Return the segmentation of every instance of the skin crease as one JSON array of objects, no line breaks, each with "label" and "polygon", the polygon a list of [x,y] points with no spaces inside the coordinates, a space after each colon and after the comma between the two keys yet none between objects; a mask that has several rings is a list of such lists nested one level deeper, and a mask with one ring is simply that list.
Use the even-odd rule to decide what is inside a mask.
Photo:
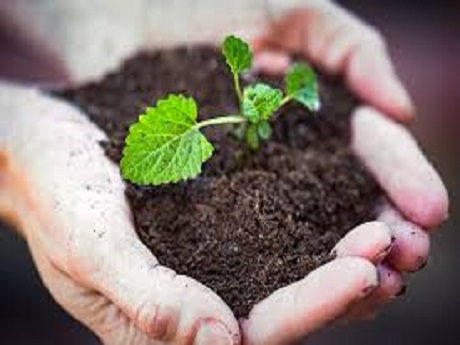
[{"label": "skin crease", "polygon": [[[284,17],[255,42],[257,68],[276,73],[282,72],[290,62],[279,50],[298,50],[327,72],[343,74],[353,90],[375,108],[361,106],[352,117],[353,149],[377,179],[391,201],[382,206],[379,219],[353,229],[335,248],[336,259],[318,269],[300,281],[277,291],[254,307],[247,320],[235,320],[230,310],[218,296],[198,282],[162,267],[137,238],[124,195],[124,186],[117,169],[105,156],[98,143],[105,136],[79,110],[32,89],[0,83],[0,215],[17,225],[27,241],[43,281],[58,302],[70,313],[89,327],[107,344],[288,344],[337,320],[351,320],[367,318],[402,290],[402,272],[418,270],[428,256],[429,238],[425,230],[434,228],[446,218],[448,205],[447,193],[439,177],[406,129],[392,120],[407,121],[413,116],[413,108],[404,89],[394,73],[380,37],[375,31],[339,7],[326,1],[323,6],[317,5]],[[373,69],[373,81],[366,79],[366,68]],[[369,54],[375,48],[379,53]]]}]

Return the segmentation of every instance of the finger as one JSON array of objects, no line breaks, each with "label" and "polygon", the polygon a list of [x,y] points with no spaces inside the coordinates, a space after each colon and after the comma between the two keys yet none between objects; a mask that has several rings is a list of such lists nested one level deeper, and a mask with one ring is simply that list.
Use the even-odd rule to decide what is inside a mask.
[{"label": "finger", "polygon": [[364,43],[353,48],[347,61],[345,74],[347,83],[350,89],[367,103],[371,104],[385,113],[391,115],[395,119],[404,122],[408,122],[414,117],[415,109],[408,92],[403,85],[401,81],[393,70],[390,59],[383,45],[376,43]]},{"label": "finger", "polygon": [[274,24],[268,34],[258,41],[271,46],[281,47],[293,51],[304,53],[310,61],[330,74],[343,74],[351,90],[355,91],[362,99],[394,117],[396,120],[407,121],[413,117],[414,109],[408,93],[395,73],[383,40],[377,31],[352,14],[335,4],[326,1],[312,4],[305,10],[293,12]]},{"label": "finger", "polygon": [[390,229],[382,222],[373,221],[371,222],[365,223],[353,229],[340,240],[333,249],[331,254],[336,257],[356,256],[361,257],[375,263],[381,262],[388,254],[392,248],[393,240]]},{"label": "finger", "polygon": [[378,219],[389,226],[391,228],[395,238],[395,242],[389,254],[385,260],[389,264],[396,269],[400,271],[413,272],[420,270],[425,266],[428,259],[430,246],[430,240],[428,234],[418,226],[404,219],[399,212],[387,203],[381,210]]},{"label": "finger", "polygon": [[319,268],[300,281],[278,290],[254,307],[250,313],[248,319],[242,321],[243,344],[286,344],[294,341],[330,322],[343,313],[349,306],[370,293],[377,285],[377,275],[375,267],[368,261],[360,258],[339,258]]},{"label": "finger", "polygon": [[291,63],[290,59],[288,55],[282,52],[272,51],[263,51],[254,56],[253,69],[257,72],[264,72],[271,75],[279,75],[285,73],[289,67]]},{"label": "finger", "polygon": [[411,221],[425,228],[434,228],[447,218],[448,210],[448,199],[447,192],[438,174],[424,156],[417,144],[405,127],[392,121],[373,108],[367,107],[360,107],[354,113],[352,119],[352,146],[355,153],[372,173],[391,200],[402,213]]},{"label": "finger", "polygon": [[402,275],[400,273],[386,265],[378,265],[377,269],[379,277],[379,284],[377,288],[365,299],[368,300],[378,300],[381,304],[389,301],[395,297],[402,294],[402,290],[406,288],[404,282]]},{"label": "finger", "polygon": [[351,307],[341,319],[344,321],[354,321],[370,319],[374,317],[379,308],[387,304],[396,298],[404,294],[406,290],[406,286],[400,273],[392,269],[385,265],[378,265],[377,269],[379,277],[379,286],[373,290],[371,294]]}]

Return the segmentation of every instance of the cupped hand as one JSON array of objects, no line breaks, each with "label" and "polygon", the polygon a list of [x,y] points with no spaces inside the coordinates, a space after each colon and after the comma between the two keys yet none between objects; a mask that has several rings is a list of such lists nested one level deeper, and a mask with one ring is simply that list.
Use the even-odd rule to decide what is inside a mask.
[{"label": "cupped hand", "polygon": [[378,220],[354,228],[334,247],[335,260],[313,272],[302,280],[277,291],[254,307],[247,320],[241,320],[243,337],[246,344],[286,344],[297,340],[335,320],[352,320],[372,317],[377,309],[405,291],[402,273],[417,271],[424,267],[428,258],[430,245],[429,234],[448,217],[448,198],[446,190],[439,176],[427,160],[406,128],[392,120],[407,122],[414,116],[414,109],[407,92],[393,70],[382,36],[375,30],[332,2],[318,2],[306,9],[293,12],[272,25],[266,34],[254,40],[257,68],[269,73],[284,73],[291,63],[287,53],[299,53],[328,74],[343,75],[349,88],[366,103],[372,105],[359,107],[352,116],[352,149],[377,180],[388,197],[378,208]]},{"label": "cupped hand", "polygon": [[133,345],[168,344],[238,344],[240,340],[239,325],[228,306],[213,292],[198,282],[162,266],[137,237],[124,193],[124,185],[116,165],[108,160],[99,144],[106,136],[74,107],[33,90],[0,83],[0,215],[16,225],[26,239],[34,260],[45,284],[53,296],[66,310],[96,333],[107,344]]}]

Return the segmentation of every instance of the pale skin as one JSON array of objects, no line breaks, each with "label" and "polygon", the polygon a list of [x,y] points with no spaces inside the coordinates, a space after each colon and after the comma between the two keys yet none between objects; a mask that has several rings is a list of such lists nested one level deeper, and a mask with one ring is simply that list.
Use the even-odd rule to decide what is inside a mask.
[{"label": "pale skin", "polygon": [[289,61],[283,51],[296,50],[327,72],[344,76],[350,86],[369,106],[358,108],[352,116],[352,148],[381,185],[388,198],[379,208],[380,215],[376,221],[363,224],[350,231],[334,248],[336,258],[298,282],[277,291],[254,307],[246,319],[236,320],[228,306],[212,291],[191,278],[180,275],[161,265],[136,236],[118,168],[106,158],[98,143],[105,135],[86,119],[77,108],[30,89],[0,83],[0,215],[15,225],[26,240],[45,285],[64,308],[98,335],[105,344],[255,344],[289,344],[337,320],[352,320],[372,317],[379,307],[391,301],[403,288],[402,273],[416,271],[423,267],[429,255],[429,234],[447,218],[448,198],[444,185],[405,127],[396,121],[410,121],[414,111],[408,95],[393,70],[380,35],[358,19],[326,1],[326,5],[303,9],[283,18],[262,36],[254,39],[257,67],[275,73],[284,71]]}]

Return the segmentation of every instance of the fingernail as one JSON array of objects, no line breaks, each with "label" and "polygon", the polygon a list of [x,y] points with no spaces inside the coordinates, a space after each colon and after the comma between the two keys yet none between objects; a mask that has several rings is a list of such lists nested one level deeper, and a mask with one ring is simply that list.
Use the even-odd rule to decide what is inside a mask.
[{"label": "fingernail", "polygon": [[377,254],[374,259],[375,262],[379,263],[385,259],[391,251],[393,248],[396,239],[392,234],[391,238],[390,243]]},{"label": "fingernail", "polygon": [[423,269],[427,266],[428,262],[429,261],[426,261],[423,263],[422,264],[418,269],[418,271],[422,270]]},{"label": "fingernail", "polygon": [[428,263],[429,260],[430,259],[422,256],[418,256],[417,259],[418,263],[419,261],[419,266],[417,268],[410,270],[407,271],[410,273],[414,273],[418,272],[426,267]]},{"label": "fingernail", "polygon": [[406,114],[412,117],[415,115],[416,109],[415,111],[415,106],[412,101],[408,92],[405,88],[405,87],[400,84],[400,103],[402,108],[406,110]]},{"label": "fingernail", "polygon": [[362,290],[362,298],[369,296],[375,289],[378,286],[376,285],[372,285],[368,286]]},{"label": "fingernail", "polygon": [[204,322],[200,327],[195,338],[194,345],[232,345],[233,341],[226,327],[221,323],[217,321],[213,321],[209,322]]},{"label": "fingernail", "polygon": [[424,257],[419,257],[419,259],[422,263],[420,265],[414,272],[417,272],[423,269],[427,266],[429,259],[425,259]]},{"label": "fingernail", "polygon": [[377,269],[375,271],[375,275],[372,280],[368,283],[369,285],[362,290],[362,298],[364,298],[368,296],[379,286],[380,286],[382,279],[381,275],[382,273],[379,268],[378,266]]},{"label": "fingernail", "polygon": [[337,257],[337,252],[336,248],[335,248],[331,250],[328,256],[327,261],[327,262],[335,260]]},{"label": "fingernail", "polygon": [[391,250],[392,249],[394,244],[394,240],[392,239],[391,238],[391,242],[383,249],[381,253],[384,254],[388,254]]},{"label": "fingernail", "polygon": [[380,253],[375,256],[375,262],[380,262],[384,260],[388,255],[391,251],[393,247],[393,242],[390,243],[390,244],[383,249]]},{"label": "fingernail", "polygon": [[397,297],[403,296],[405,294],[407,290],[407,285],[403,284],[401,287],[401,289],[394,295]]}]

